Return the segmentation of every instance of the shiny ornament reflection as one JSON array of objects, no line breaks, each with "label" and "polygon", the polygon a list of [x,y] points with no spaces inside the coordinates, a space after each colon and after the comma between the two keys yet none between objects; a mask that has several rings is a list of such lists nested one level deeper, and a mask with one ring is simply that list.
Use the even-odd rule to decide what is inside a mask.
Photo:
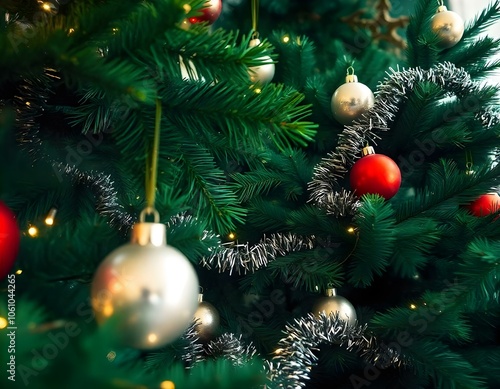
[{"label": "shiny ornament reflection", "polygon": [[337,296],[334,288],[328,288],[325,292],[325,296],[320,297],[314,305],[312,309],[312,313],[317,317],[322,312],[328,315],[332,313],[338,313],[341,320],[345,321],[349,325],[355,325],[357,320],[356,312],[353,305],[345,298],[341,296]]},{"label": "shiny ornament reflection", "polygon": [[331,104],[332,114],[338,122],[345,125],[349,125],[356,119],[360,118],[362,114],[366,112],[374,105],[375,99],[373,92],[365,84],[358,82],[357,76],[353,75],[346,75],[346,83],[337,88],[331,99]]},{"label": "shiny ornament reflection", "polygon": [[[275,72],[275,64],[270,56],[263,56],[258,59],[265,62],[265,65],[249,67],[249,74],[252,84],[262,86],[271,82],[274,76]],[[262,42],[258,39],[252,39],[249,44],[249,47],[253,47],[258,45]]]},{"label": "shiny ornament reflection", "polygon": [[98,323],[102,324],[110,320],[115,327],[118,338],[126,345],[140,349],[152,349],[160,347],[180,337],[191,323],[198,304],[198,279],[193,267],[183,254],[174,248],[166,245],[165,225],[158,223],[136,223],[133,228],[131,242],[116,249],[107,256],[96,271],[91,288],[92,304]]},{"label": "shiny ornament reflection", "polygon": [[431,31],[440,38],[438,44],[439,48],[444,49],[452,47],[460,41],[464,33],[465,27],[463,19],[455,12],[447,10],[447,6],[440,6],[436,14],[431,18]]},{"label": "shiny ornament reflection", "polygon": [[197,320],[198,325],[196,326],[196,330],[200,339],[205,342],[211,340],[215,334],[219,326],[220,321],[220,317],[218,312],[216,308],[211,304],[209,302],[203,301],[203,294],[200,294],[198,299],[199,303],[198,307],[194,315],[194,319]]}]

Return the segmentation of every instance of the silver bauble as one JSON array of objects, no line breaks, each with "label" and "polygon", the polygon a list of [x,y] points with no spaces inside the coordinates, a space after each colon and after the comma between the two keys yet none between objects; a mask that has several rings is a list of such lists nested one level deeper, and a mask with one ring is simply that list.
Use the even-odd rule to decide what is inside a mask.
[{"label": "silver bauble", "polygon": [[199,303],[193,318],[198,321],[197,322],[196,330],[200,339],[205,342],[211,340],[216,332],[219,326],[220,320],[219,314],[216,308],[211,304],[209,302],[203,301],[203,294],[200,294],[198,298]]},{"label": "silver bauble", "polygon": [[166,229],[164,224],[140,222],[133,226],[131,242],[116,249],[107,256],[96,271],[91,287],[91,299],[97,322],[102,324],[110,320],[115,327],[118,339],[126,345],[140,349],[154,349],[162,346],[181,336],[191,323],[198,304],[198,279],[193,267],[183,254],[174,248],[166,245]]},{"label": "silver bauble", "polygon": [[447,10],[447,6],[440,6],[436,14],[431,19],[431,31],[439,37],[439,42],[438,44],[439,48],[444,49],[452,47],[460,41],[463,35],[465,27],[463,19],[455,12]]},{"label": "silver bauble", "polygon": [[337,88],[331,99],[331,107],[333,115],[338,122],[345,125],[349,125],[356,119],[366,112],[374,105],[375,99],[373,92],[365,85],[359,82],[356,75],[348,75],[346,78],[346,83]]},{"label": "silver bauble", "polygon": [[[275,64],[270,56],[264,56],[259,58],[259,60],[265,61],[265,65],[249,67],[249,73],[250,79],[253,84],[262,86],[272,81],[275,73]],[[258,45],[261,43],[259,39],[252,39],[249,44],[250,48]]]},{"label": "silver bauble", "polygon": [[339,318],[345,321],[349,325],[355,325],[357,318],[356,312],[354,307],[348,300],[341,296],[336,295],[335,289],[330,288],[325,291],[325,296],[320,297],[315,303],[312,308],[312,312],[315,316],[319,316],[320,313],[323,312],[327,315],[337,312],[339,313]]}]

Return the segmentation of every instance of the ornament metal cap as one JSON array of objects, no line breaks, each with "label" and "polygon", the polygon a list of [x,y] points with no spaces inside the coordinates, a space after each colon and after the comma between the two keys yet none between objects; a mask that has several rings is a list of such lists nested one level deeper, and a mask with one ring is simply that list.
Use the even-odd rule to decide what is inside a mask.
[{"label": "ornament metal cap", "polygon": [[[133,225],[131,235],[131,243],[143,246],[151,245],[159,247],[161,246],[165,246],[167,242],[166,237],[166,226],[159,222],[159,213],[153,208],[145,208],[140,215],[139,222]],[[154,214],[154,222],[145,222],[145,218],[147,214]]]},{"label": "ornament metal cap", "polygon": [[444,12],[448,10],[446,6],[442,5],[438,7],[437,12],[437,13]]},{"label": "ornament metal cap", "polygon": [[199,293],[198,296],[198,303],[204,302],[203,301],[203,293]]},{"label": "ornament metal cap", "polygon": [[250,47],[254,47],[260,45],[261,43],[260,39],[256,38],[251,40],[250,39],[249,46]]},{"label": "ornament metal cap", "polygon": [[324,294],[325,296],[330,297],[336,296],[336,290],[337,289],[333,288],[328,287],[325,291]]},{"label": "ornament metal cap", "polygon": [[362,149],[362,157],[369,155],[375,154],[375,150],[374,149],[372,146],[367,146]]},{"label": "ornament metal cap", "polygon": [[351,83],[358,82],[358,77],[356,75],[352,74],[348,74],[346,77],[346,83]]}]

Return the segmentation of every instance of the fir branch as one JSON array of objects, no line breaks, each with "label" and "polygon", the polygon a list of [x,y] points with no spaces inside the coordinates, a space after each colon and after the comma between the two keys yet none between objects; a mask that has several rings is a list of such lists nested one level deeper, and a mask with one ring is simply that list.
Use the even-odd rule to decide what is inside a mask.
[{"label": "fir branch", "polygon": [[202,126],[208,128],[218,128],[226,134],[231,145],[243,144],[261,147],[265,138],[271,139],[279,148],[284,149],[293,144],[299,144],[304,145],[311,140],[317,126],[311,122],[303,121],[310,113],[308,106],[299,105],[303,99],[303,95],[281,85],[269,85],[263,88],[260,93],[249,92],[248,86],[237,86],[221,82],[214,85],[198,83],[173,84],[162,90],[162,99],[165,103],[167,111],[177,112],[175,116],[170,119],[179,126],[187,131],[191,128],[198,128]]},{"label": "fir branch", "polygon": [[462,39],[462,41],[475,40],[480,34],[484,32],[497,21],[500,19],[500,1],[496,0],[490,3],[483,11],[472,20],[467,23]]},{"label": "fir branch", "polygon": [[443,343],[433,339],[422,339],[412,343],[412,345],[404,350],[405,355],[411,358],[419,377],[430,376],[435,386],[444,389],[448,389],[485,388],[483,380],[476,375],[477,371],[470,363],[457,353],[450,350],[450,348]]},{"label": "fir branch", "polygon": [[435,220],[428,218],[420,218],[416,217],[407,220],[402,223],[398,223],[394,233],[397,244],[394,248],[394,253],[390,261],[394,271],[402,277],[407,278],[411,278],[415,276],[419,270],[423,268],[430,259],[429,251],[439,241],[441,234],[438,224]]},{"label": "fir branch", "polygon": [[398,222],[420,215],[432,215],[433,208],[444,205],[452,199],[458,200],[458,204],[464,204],[474,200],[479,195],[483,192],[498,184],[500,177],[500,166],[498,165],[493,168],[487,166],[477,170],[475,174],[467,174],[457,168],[456,164],[450,161],[441,161],[441,163],[432,165],[429,173],[430,179],[429,184],[412,199],[399,204],[396,211],[396,215]]},{"label": "fir branch", "polygon": [[466,305],[469,310],[477,310],[485,307],[490,302],[498,303],[498,289],[499,283],[498,278],[500,274],[499,256],[500,248],[500,241],[493,241],[482,238],[475,238],[468,246],[466,250],[461,256],[461,261],[455,274],[460,278],[460,287],[467,290],[466,295]]},{"label": "fir branch", "polygon": [[191,193],[192,206],[200,217],[205,217],[214,227],[218,232],[222,233],[231,231],[235,229],[234,222],[242,222],[246,213],[244,209],[240,206],[236,196],[229,185],[225,184],[225,177],[223,172],[216,165],[212,157],[207,150],[196,145],[189,144],[184,144],[181,148],[182,156],[179,161],[184,173],[188,187],[186,192]]},{"label": "fir branch", "polygon": [[359,241],[350,262],[349,277],[349,281],[357,286],[365,287],[371,284],[375,275],[381,275],[389,263],[389,260],[394,250],[394,245],[396,238],[393,231],[395,225],[394,212],[391,206],[385,203],[384,199],[376,195],[365,195],[354,221],[357,228],[356,234],[359,234]]}]

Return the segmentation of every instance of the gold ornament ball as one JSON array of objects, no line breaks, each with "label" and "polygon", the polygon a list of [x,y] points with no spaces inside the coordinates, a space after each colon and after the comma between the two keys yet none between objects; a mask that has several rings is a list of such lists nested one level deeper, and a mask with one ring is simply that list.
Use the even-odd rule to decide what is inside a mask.
[{"label": "gold ornament ball", "polygon": [[[249,70],[248,70],[251,82],[255,85],[260,85],[262,86],[272,81],[275,73],[275,64],[271,62],[274,60],[269,56],[264,56],[259,58],[259,60],[266,62],[264,65],[258,66],[249,67]],[[250,48],[258,45],[261,43],[259,39],[252,39],[249,44]]]},{"label": "gold ornament ball", "polygon": [[357,81],[357,76],[351,75],[346,78],[347,82],[336,89],[331,99],[331,106],[332,112],[336,120],[342,124],[346,125],[350,125],[354,120],[359,118],[364,113],[368,111],[374,105],[375,99],[373,92],[364,84]]},{"label": "gold ornament ball", "polygon": [[191,323],[198,304],[198,279],[193,267],[184,255],[174,248],[166,245],[165,225],[158,223],[138,223],[133,226],[131,242],[116,249],[107,256],[96,271],[91,287],[91,302],[98,323],[103,324],[110,321],[115,328],[117,337],[123,344],[140,349],[154,349],[165,345],[181,336]]},{"label": "gold ornament ball", "polygon": [[345,298],[341,296],[336,295],[335,289],[327,289],[324,296],[320,297],[313,306],[312,311],[313,314],[318,317],[321,312],[323,312],[327,315],[337,312],[339,313],[339,318],[347,322],[349,326],[355,325],[357,318],[356,312],[354,306]]},{"label": "gold ornament ball", "polygon": [[437,35],[440,39],[438,44],[439,48],[444,49],[452,47],[460,41],[463,35],[465,27],[463,19],[456,13],[448,10],[445,6],[440,6],[436,14],[431,18],[431,29],[433,33]]},{"label": "gold ornament ball", "polygon": [[194,319],[197,320],[198,324],[196,328],[200,340],[204,341],[208,341],[212,339],[217,330],[219,326],[220,320],[219,314],[217,310],[213,305],[208,302],[202,300],[202,295],[200,295],[199,300],[199,304],[197,309],[194,315]]}]

